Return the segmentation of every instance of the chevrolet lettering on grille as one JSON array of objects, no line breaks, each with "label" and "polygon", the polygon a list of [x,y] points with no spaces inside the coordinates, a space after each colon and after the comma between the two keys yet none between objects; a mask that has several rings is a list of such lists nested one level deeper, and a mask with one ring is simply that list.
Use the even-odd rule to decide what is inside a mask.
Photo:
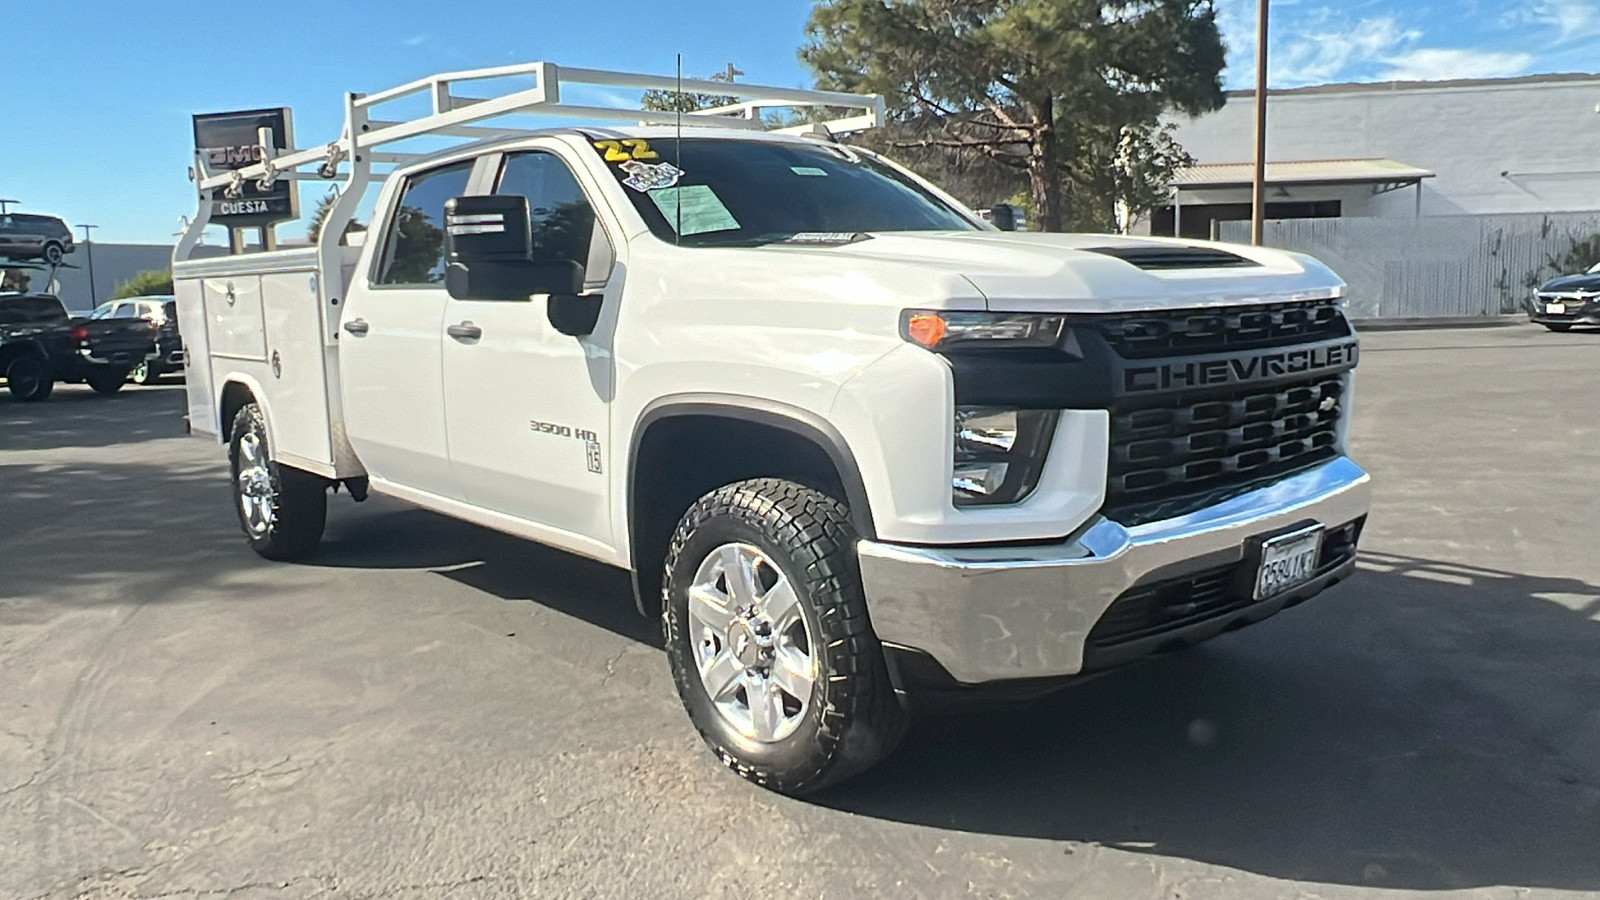
[{"label": "chevrolet lettering on grille", "polygon": [[1319,374],[1353,368],[1358,358],[1358,341],[1350,340],[1336,343],[1239,355],[1232,354],[1128,366],[1123,369],[1122,393],[1131,394],[1233,385],[1306,374]]}]

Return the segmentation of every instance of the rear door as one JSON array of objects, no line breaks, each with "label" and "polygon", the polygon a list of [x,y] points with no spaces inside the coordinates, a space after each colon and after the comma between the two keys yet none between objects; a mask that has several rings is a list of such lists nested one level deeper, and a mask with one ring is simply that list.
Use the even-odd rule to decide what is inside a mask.
[{"label": "rear door", "polygon": [[441,355],[447,295],[444,288],[444,204],[448,199],[468,193],[476,160],[468,158],[409,175],[389,203],[384,234],[366,278],[356,278],[344,303],[338,340],[344,417],[349,439],[372,477],[443,498],[462,499],[462,492],[451,472],[445,426]]},{"label": "rear door", "polygon": [[[553,530],[544,539],[572,550],[593,553],[614,547],[606,473],[612,372],[609,323],[613,317],[602,312],[596,333],[578,338],[557,332],[547,317],[547,297],[537,296],[530,301],[447,300],[445,324],[456,328],[444,343],[445,407],[453,466],[470,503]],[[602,293],[610,275],[614,250],[574,169],[551,149],[506,153],[494,180],[495,192],[527,197],[535,253],[570,259],[586,266],[589,290]]]}]

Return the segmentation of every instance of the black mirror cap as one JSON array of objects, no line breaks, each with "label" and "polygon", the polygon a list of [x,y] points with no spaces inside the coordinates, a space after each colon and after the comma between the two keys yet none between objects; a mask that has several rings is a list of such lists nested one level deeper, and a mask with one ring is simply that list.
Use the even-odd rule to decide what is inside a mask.
[{"label": "black mirror cap", "polygon": [[445,274],[445,288],[452,298],[460,300],[527,300],[535,295],[546,294],[554,296],[578,294],[582,291],[584,283],[584,268],[575,262],[564,260],[547,260],[543,261],[515,260],[500,261],[486,260],[468,264],[453,261],[448,264]]},{"label": "black mirror cap", "polygon": [[447,259],[451,263],[462,263],[470,267],[479,262],[527,260],[532,256],[527,198],[516,195],[477,195],[451,198],[445,205]]}]

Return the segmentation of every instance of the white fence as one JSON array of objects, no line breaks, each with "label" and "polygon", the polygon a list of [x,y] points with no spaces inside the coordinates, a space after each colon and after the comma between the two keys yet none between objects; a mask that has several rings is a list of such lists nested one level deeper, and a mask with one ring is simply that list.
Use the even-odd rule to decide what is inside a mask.
[{"label": "white fence", "polygon": [[[1347,282],[1352,319],[1495,316],[1522,312],[1534,285],[1559,273],[1552,267],[1578,243],[1600,233],[1600,211],[1590,213],[1490,215],[1407,218],[1343,218],[1278,220],[1266,222],[1265,241],[1268,246],[1308,253],[1326,263]],[[1248,244],[1250,222],[1217,222],[1219,240]]]}]

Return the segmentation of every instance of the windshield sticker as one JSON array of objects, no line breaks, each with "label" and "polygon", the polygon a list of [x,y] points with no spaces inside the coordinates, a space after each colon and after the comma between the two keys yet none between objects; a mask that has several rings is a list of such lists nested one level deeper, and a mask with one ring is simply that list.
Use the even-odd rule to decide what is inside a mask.
[{"label": "windshield sticker", "polygon": [[668,162],[650,164],[630,159],[617,167],[629,175],[621,182],[626,186],[641,192],[653,191],[672,187],[676,185],[684,172]]},{"label": "windshield sticker", "polygon": [[619,163],[631,160],[659,159],[659,154],[651,150],[647,141],[640,139],[624,139],[622,140],[600,140],[594,142],[595,148],[603,153],[605,161],[609,163]]},{"label": "windshield sticker", "polygon": [[804,176],[826,176],[827,172],[821,168],[809,166],[790,166],[791,170],[794,174]]},{"label": "windshield sticker", "polygon": [[742,227],[711,188],[706,185],[690,185],[651,191],[648,195],[671,226],[675,227],[681,236],[736,230]]}]

